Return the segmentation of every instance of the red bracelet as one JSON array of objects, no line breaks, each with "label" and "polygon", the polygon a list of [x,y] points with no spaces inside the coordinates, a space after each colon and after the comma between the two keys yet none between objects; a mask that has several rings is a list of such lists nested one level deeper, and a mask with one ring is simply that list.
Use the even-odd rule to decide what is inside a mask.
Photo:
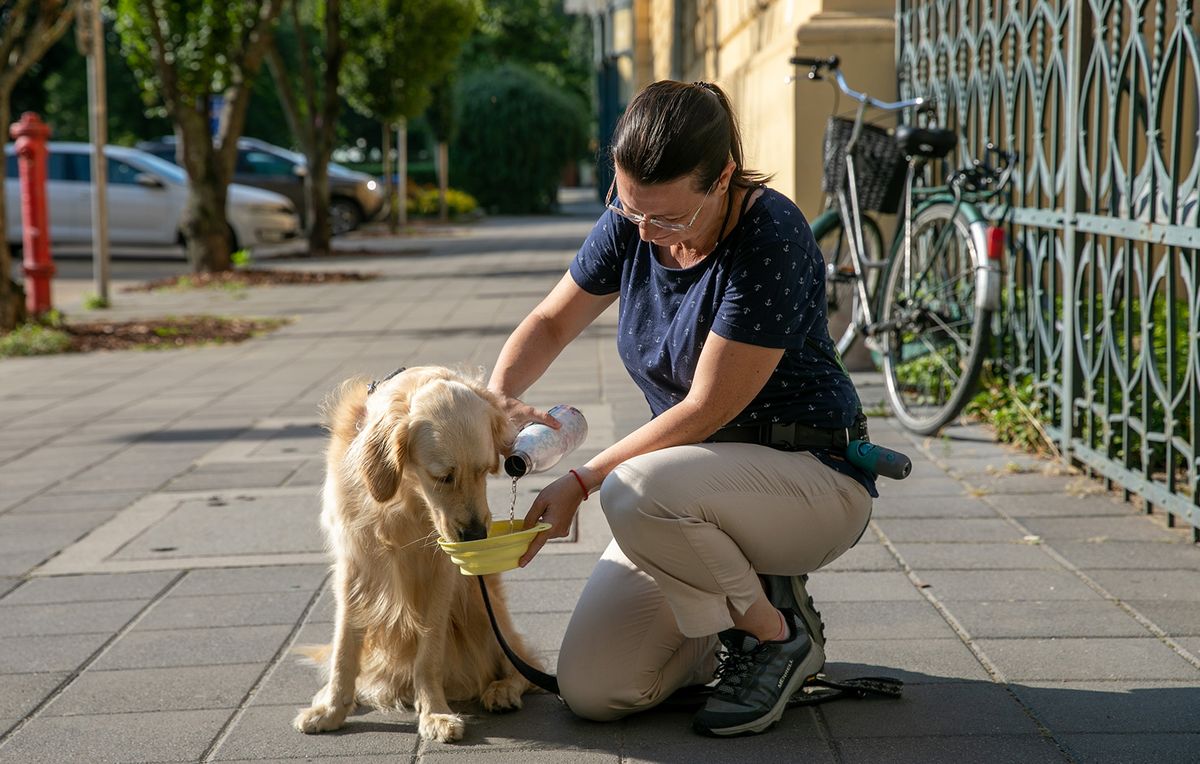
[{"label": "red bracelet", "polygon": [[586,501],[589,497],[589,492],[584,482],[576,470],[572,469],[568,472],[574,476],[580,487],[583,493],[583,499]]}]

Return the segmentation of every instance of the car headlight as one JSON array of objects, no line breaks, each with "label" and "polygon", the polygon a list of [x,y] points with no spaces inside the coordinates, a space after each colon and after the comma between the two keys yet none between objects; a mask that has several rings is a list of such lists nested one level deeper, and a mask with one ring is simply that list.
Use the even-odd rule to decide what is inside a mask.
[{"label": "car headlight", "polygon": [[374,192],[378,187],[378,183],[374,180],[369,180],[366,184],[367,190]]}]

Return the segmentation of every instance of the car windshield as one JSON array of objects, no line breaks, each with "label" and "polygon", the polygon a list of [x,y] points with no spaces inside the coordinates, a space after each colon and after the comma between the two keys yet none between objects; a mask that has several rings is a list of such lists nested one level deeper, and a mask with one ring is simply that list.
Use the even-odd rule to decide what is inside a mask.
[{"label": "car windshield", "polygon": [[144,169],[159,175],[172,182],[182,184],[187,184],[187,175],[180,167],[152,154],[145,152],[139,152],[124,158]]}]

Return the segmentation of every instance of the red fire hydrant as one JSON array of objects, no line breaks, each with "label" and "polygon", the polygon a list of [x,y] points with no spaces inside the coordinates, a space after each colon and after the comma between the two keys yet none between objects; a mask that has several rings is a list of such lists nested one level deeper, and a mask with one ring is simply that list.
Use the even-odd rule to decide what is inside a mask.
[{"label": "red fire hydrant", "polygon": [[10,127],[10,135],[15,141],[15,151],[18,158],[23,240],[23,267],[27,312],[32,316],[37,316],[51,309],[51,280],[56,271],[51,256],[49,242],[49,223],[46,199],[47,163],[47,143],[51,130],[35,113],[25,112],[19,121]]}]

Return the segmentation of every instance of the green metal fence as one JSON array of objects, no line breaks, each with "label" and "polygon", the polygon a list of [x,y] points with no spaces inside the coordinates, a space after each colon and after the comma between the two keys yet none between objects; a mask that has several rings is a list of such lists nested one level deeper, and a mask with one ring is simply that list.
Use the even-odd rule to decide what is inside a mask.
[{"label": "green metal fence", "polygon": [[1016,377],[1032,382],[1049,430],[1066,455],[1146,501],[1147,511],[1157,506],[1193,525],[1193,538],[1200,538],[1200,492],[1196,445],[1200,440],[1200,231],[1198,227],[1200,48],[1193,0],[1007,0],[898,0],[897,57],[901,96],[935,96],[938,124],[958,129],[961,145],[958,163],[979,155],[988,140],[1020,154],[1012,232],[1016,249],[1008,267],[1007,307],[1000,326],[1002,355]]}]

